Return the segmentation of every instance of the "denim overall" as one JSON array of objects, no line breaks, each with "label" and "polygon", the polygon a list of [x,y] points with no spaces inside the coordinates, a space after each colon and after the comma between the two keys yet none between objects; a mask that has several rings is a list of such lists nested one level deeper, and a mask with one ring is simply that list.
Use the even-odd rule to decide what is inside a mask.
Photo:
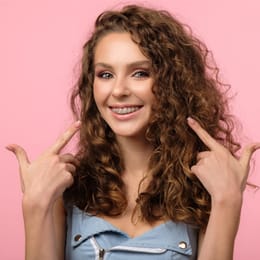
[{"label": "denim overall", "polygon": [[68,210],[67,221],[66,259],[67,260],[152,260],[179,260],[196,259],[197,247],[197,230],[183,223],[175,223],[171,221],[161,224],[139,236],[132,238],[122,231],[100,217],[92,216],[74,207]]}]

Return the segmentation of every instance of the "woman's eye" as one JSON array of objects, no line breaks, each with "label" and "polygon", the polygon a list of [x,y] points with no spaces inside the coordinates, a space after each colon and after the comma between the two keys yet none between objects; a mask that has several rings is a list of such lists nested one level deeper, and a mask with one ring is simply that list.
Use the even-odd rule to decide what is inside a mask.
[{"label": "woman's eye", "polygon": [[113,76],[111,73],[107,72],[100,72],[102,73],[98,73],[97,77],[98,75],[99,78],[108,79],[112,78]]},{"label": "woman's eye", "polygon": [[149,72],[145,71],[136,71],[133,75],[134,77],[141,78],[145,78],[150,76]]}]

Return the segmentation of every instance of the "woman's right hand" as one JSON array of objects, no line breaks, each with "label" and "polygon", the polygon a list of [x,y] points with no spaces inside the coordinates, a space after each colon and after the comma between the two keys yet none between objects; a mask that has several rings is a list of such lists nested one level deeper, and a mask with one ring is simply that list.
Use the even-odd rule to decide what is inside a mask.
[{"label": "woman's right hand", "polygon": [[21,181],[21,187],[24,195],[24,199],[31,205],[48,207],[52,206],[57,199],[62,196],[64,190],[73,184],[73,175],[78,164],[77,159],[71,154],[60,154],[61,151],[80,128],[80,121],[77,121],[70,126],[57,140],[53,145],[38,157],[35,161],[31,162],[29,160],[26,151],[18,145],[14,144],[8,145],[6,148],[14,153],[18,161]]}]

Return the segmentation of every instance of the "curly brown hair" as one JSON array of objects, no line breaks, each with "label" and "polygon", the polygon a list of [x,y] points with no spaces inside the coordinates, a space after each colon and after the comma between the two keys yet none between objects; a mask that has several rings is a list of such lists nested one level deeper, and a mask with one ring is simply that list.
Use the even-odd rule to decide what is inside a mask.
[{"label": "curly brown hair", "polygon": [[65,194],[65,199],[85,211],[95,214],[114,216],[122,214],[127,206],[127,200],[125,194],[125,186],[121,177],[124,166],[114,134],[106,123],[101,117],[94,100],[93,95],[94,67],[93,67],[95,48],[101,38],[111,32],[125,32],[129,33],[144,55],[151,61],[154,78],[153,92],[156,98],[156,105],[145,136],[154,148],[149,161],[149,175],[151,179],[146,189],[140,193],[136,201],[144,221],[152,222],[164,216],[174,221],[180,221],[194,225],[200,228],[205,228],[209,217],[211,206],[210,196],[198,179],[191,173],[190,168],[196,161],[197,153],[208,149],[191,129],[187,126],[187,117],[190,116],[197,120],[207,132],[230,150],[233,155],[241,147],[233,138],[232,132],[234,125],[233,120],[228,111],[228,99],[226,93],[229,87],[219,80],[219,72],[211,53],[203,43],[193,35],[189,27],[181,23],[168,12],[134,5],[124,7],[120,10],[105,11],[96,19],[94,32],[84,46],[82,62],[81,74],[71,96],[71,104],[74,115],[82,121],[79,144],[78,156],[81,162],[76,174],[74,185]]}]

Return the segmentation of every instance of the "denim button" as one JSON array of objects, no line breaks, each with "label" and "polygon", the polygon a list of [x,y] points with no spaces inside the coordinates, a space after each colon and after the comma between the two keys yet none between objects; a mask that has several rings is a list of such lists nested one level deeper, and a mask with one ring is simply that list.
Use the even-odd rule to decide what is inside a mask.
[{"label": "denim button", "polygon": [[74,236],[74,241],[78,242],[80,240],[82,236],[79,234],[78,234]]},{"label": "denim button", "polygon": [[178,246],[180,247],[178,248],[185,249],[187,248],[187,243],[183,241],[182,241],[180,242],[179,242]]}]

